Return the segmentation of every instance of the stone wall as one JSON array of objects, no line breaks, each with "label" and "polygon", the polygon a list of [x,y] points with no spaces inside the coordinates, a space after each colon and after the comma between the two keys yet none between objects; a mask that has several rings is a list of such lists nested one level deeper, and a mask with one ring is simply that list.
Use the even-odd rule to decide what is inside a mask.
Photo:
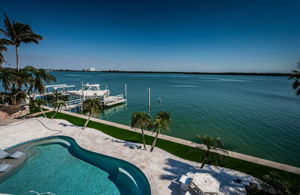
[{"label": "stone wall", "polygon": [[0,119],[15,118],[21,117],[26,115],[30,113],[29,108],[28,106],[18,105],[4,105],[0,106]]},{"label": "stone wall", "polygon": [[0,110],[0,120],[6,119],[9,118],[9,114]]},{"label": "stone wall", "polygon": [[24,110],[19,110],[19,112],[17,112],[9,116],[9,118],[16,118],[24,116],[29,114],[30,113],[29,108],[25,108]]}]

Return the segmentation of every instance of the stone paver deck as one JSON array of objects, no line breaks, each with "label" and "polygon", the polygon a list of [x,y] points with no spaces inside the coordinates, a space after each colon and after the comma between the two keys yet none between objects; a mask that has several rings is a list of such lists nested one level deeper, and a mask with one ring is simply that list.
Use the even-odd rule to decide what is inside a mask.
[{"label": "stone paver deck", "polygon": [[160,194],[164,195],[171,194],[178,194],[179,185],[178,180],[183,174],[200,172],[209,173],[215,177],[220,183],[220,188],[221,194],[245,194],[245,192],[242,184],[237,184],[232,180],[239,178],[245,181],[250,181],[255,182],[256,180],[251,176],[235,171],[229,169],[206,165],[204,169],[200,169],[198,163],[185,160],[170,154],[158,148],[155,149],[153,153],[140,149],[130,149],[122,143],[114,142],[112,140],[113,138],[95,129],[87,128],[83,131],[81,127],[75,126],[64,120],[52,120],[44,118],[33,118],[10,124],[0,127],[0,147],[1,149],[9,147],[22,142],[47,136],[62,135],[69,136],[75,139],[80,146],[88,150],[122,159],[127,161],[135,165],[142,170],[148,179],[151,186],[152,194]]},{"label": "stone paver deck", "polygon": [[19,119],[13,119],[7,118],[9,119],[0,119],[0,126],[6,125],[12,123],[20,121]]}]

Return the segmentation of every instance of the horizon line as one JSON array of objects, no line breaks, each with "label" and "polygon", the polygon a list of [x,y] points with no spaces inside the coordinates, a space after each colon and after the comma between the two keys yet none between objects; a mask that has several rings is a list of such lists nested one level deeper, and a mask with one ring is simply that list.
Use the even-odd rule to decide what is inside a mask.
[{"label": "horizon line", "polygon": [[46,70],[51,71],[57,71],[76,72],[101,72],[120,73],[150,73],[175,74],[199,74],[218,75],[248,75],[267,76],[290,76],[291,74],[292,73],[284,72],[280,73],[272,72],[231,72],[233,71],[225,72],[211,72],[185,71],[151,71],[147,70],[143,71],[137,70],[99,70],[91,71],[87,70],[69,69],[52,69],[46,68]]}]

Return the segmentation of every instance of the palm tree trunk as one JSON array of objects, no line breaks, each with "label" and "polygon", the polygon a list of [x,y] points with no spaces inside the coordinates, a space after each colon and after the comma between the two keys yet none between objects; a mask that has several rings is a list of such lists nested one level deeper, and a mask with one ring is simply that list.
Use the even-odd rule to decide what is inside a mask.
[{"label": "palm tree trunk", "polygon": [[205,152],[205,156],[202,163],[201,168],[202,169],[207,161],[208,159],[209,153],[209,149]]},{"label": "palm tree trunk", "polygon": [[58,110],[56,110],[56,112],[52,115],[51,119],[53,119],[56,115],[58,112]]},{"label": "palm tree trunk", "polygon": [[[53,111],[55,114],[56,109],[55,107],[53,110]],[[54,114],[51,116],[51,120],[52,119],[54,118]]]},{"label": "palm tree trunk", "polygon": [[88,122],[89,122],[91,117],[93,114],[93,110],[92,110],[87,120],[82,128],[82,130],[84,130],[88,124]]},{"label": "palm tree trunk", "polygon": [[151,153],[153,151],[155,146],[156,146],[157,139],[159,134],[159,130],[157,130],[156,135],[152,144],[150,151]]},{"label": "palm tree trunk", "polygon": [[88,123],[90,119],[91,115],[90,114],[87,120],[84,125],[83,124],[82,130],[84,130],[88,124]]},{"label": "palm tree trunk", "polygon": [[144,134],[144,130],[141,128],[142,133],[142,137],[144,148],[147,152],[146,146]]},{"label": "palm tree trunk", "polygon": [[45,118],[47,118],[47,117],[44,112],[42,108],[40,108],[40,110]]},{"label": "palm tree trunk", "polygon": [[12,104],[15,105],[17,104],[17,99],[16,94],[14,94],[12,100]]},{"label": "palm tree trunk", "polygon": [[56,112],[54,108],[55,113],[52,115],[51,119],[53,119],[58,112],[59,110],[59,106],[56,110]]},{"label": "palm tree trunk", "polygon": [[16,55],[16,68],[18,72],[19,70],[19,55],[18,46],[15,47]]}]

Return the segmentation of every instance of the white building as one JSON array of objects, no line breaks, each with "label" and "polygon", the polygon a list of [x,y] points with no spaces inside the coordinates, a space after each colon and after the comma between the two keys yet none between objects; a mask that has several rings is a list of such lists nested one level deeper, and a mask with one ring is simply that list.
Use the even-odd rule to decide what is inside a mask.
[{"label": "white building", "polygon": [[96,71],[96,68],[94,67],[89,67],[91,68],[83,69],[83,71]]}]

